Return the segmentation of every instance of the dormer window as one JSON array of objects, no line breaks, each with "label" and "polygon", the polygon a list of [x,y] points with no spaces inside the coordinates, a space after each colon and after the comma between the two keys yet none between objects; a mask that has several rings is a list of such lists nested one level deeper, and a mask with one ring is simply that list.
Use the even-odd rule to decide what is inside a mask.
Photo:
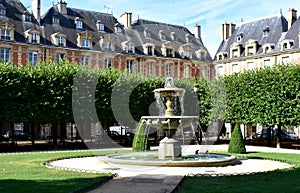
[{"label": "dormer window", "polygon": [[286,39],[280,42],[281,48],[281,50],[285,50],[290,49],[293,47],[294,43],[294,41],[292,40]]},{"label": "dormer window", "polygon": [[149,55],[154,55],[154,51],[155,45],[152,43],[147,43],[143,45],[144,53],[144,54]]},{"label": "dormer window", "polygon": [[124,41],[126,42],[122,42],[122,46],[124,51],[130,54],[136,53],[135,52],[135,46],[134,42],[130,41]]},{"label": "dormer window", "polygon": [[34,29],[30,29],[24,32],[26,38],[28,42],[29,43],[36,44],[40,43],[40,32]]},{"label": "dormer window", "polygon": [[161,47],[162,51],[162,54],[166,57],[175,57],[175,48],[174,50],[175,46],[175,43],[171,42],[167,42],[163,44],[162,45],[162,49]]},{"label": "dormer window", "polygon": [[55,16],[53,17],[52,18],[52,24],[56,24],[59,25],[60,24],[60,20],[59,17]]},{"label": "dormer window", "polygon": [[75,19],[76,29],[83,29],[83,23],[81,19],[77,17]]},{"label": "dormer window", "polygon": [[201,60],[205,60],[207,55],[207,51],[204,49],[200,49],[196,51],[196,53],[197,57]]},{"label": "dormer window", "polygon": [[115,37],[111,35],[107,34],[108,35],[101,36],[100,41],[100,46],[101,46],[103,50],[108,51],[114,51],[115,49]]},{"label": "dormer window", "polygon": [[270,31],[270,27],[268,25],[263,31],[263,37],[267,37],[268,36]]},{"label": "dormer window", "polygon": [[1,35],[1,40],[14,40],[14,25],[10,24],[6,22],[5,23],[1,23],[0,25]]},{"label": "dormer window", "polygon": [[242,45],[240,44],[235,43],[231,45],[230,48],[230,56],[231,58],[235,58],[240,57],[241,53]]},{"label": "dormer window", "polygon": [[1,3],[0,6],[0,15],[5,16],[6,16],[6,7],[4,7]]},{"label": "dormer window", "polygon": [[92,35],[88,32],[81,32],[83,33],[78,33],[77,36],[77,46],[83,48],[87,48],[91,49],[92,47]]},{"label": "dormer window", "polygon": [[166,41],[166,34],[162,31],[164,30],[160,30],[159,32],[159,36],[162,41]]},{"label": "dormer window", "polygon": [[34,32],[33,31],[31,38],[31,43],[38,43],[38,34]]},{"label": "dormer window", "polygon": [[181,48],[179,50],[181,57],[185,58],[184,57],[191,59],[192,55],[192,46],[189,44],[185,44],[179,47]]},{"label": "dormer window", "polygon": [[104,30],[104,24],[100,22],[102,21],[100,20],[98,20],[96,24],[97,28],[97,29],[99,32],[103,32]]},{"label": "dormer window", "polygon": [[56,33],[51,35],[51,40],[53,44],[58,46],[62,47],[66,46],[66,35],[63,34],[59,32]]},{"label": "dormer window", "polygon": [[245,44],[246,54],[246,56],[249,56],[255,54],[257,52],[258,42],[257,40],[253,40],[252,39],[248,40]]},{"label": "dormer window", "polygon": [[118,33],[122,33],[121,23],[120,25],[120,23],[116,23],[115,26],[115,32]]},{"label": "dormer window", "polygon": [[11,31],[6,29],[2,29],[1,32],[1,39],[4,40],[11,40]]},{"label": "dormer window", "polygon": [[171,37],[172,41],[177,41],[177,37],[175,33],[176,32],[171,32]]},{"label": "dormer window", "polygon": [[275,47],[275,45],[273,44],[265,44],[262,46],[263,52],[263,53],[267,53],[272,52]]},{"label": "dormer window", "polygon": [[147,27],[144,31],[144,34],[146,38],[151,38],[151,34],[152,35],[150,31],[149,31]]},{"label": "dormer window", "polygon": [[186,40],[187,43],[191,43],[191,38],[190,34],[186,34],[185,36]]},{"label": "dormer window", "polygon": [[25,11],[23,15],[23,20],[26,22],[31,22],[31,14],[27,11]]},{"label": "dormer window", "polygon": [[240,33],[237,37],[236,41],[239,42],[241,42],[243,38],[243,33]]}]

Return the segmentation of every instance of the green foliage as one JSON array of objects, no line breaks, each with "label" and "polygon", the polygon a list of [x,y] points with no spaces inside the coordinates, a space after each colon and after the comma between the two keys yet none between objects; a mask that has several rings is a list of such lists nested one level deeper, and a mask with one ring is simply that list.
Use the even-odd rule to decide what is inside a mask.
[{"label": "green foliage", "polygon": [[238,154],[246,153],[245,143],[243,139],[242,133],[238,123],[236,123],[232,134],[231,137],[230,142],[228,148],[228,153],[240,153]]},{"label": "green foliage", "polygon": [[147,132],[145,122],[144,124],[143,120],[140,120],[136,129],[136,130],[133,141],[132,148],[133,151],[142,152],[147,150]]},{"label": "green foliage", "polygon": [[300,124],[300,84],[299,86],[300,78],[300,66],[295,64],[287,66],[283,65],[277,65],[271,68],[264,68],[233,75],[225,78],[226,91],[227,99],[226,118],[228,122],[239,122],[245,124],[255,124],[259,123],[266,126],[282,125],[283,126],[296,126]]}]

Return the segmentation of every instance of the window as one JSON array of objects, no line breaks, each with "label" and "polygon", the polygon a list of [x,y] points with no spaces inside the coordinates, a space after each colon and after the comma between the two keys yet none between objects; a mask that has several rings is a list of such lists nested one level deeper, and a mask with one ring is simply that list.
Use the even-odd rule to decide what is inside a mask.
[{"label": "window", "polygon": [[112,43],[110,42],[105,42],[104,45],[104,49],[108,51],[112,51]]},{"label": "window", "polygon": [[232,73],[239,73],[240,69],[238,64],[233,64],[232,67]]},{"label": "window", "polygon": [[52,24],[59,24],[60,23],[60,19],[57,17],[52,17]]},{"label": "window", "polygon": [[10,40],[11,38],[11,31],[10,30],[2,29],[1,32],[1,39],[4,40]]},{"label": "window", "polygon": [[58,46],[64,46],[65,42],[65,40],[64,36],[58,36],[57,39],[58,37],[57,42],[58,40]]},{"label": "window", "polygon": [[288,56],[286,57],[282,57],[282,64],[287,65],[291,64],[290,63],[290,60]]},{"label": "window", "polygon": [[133,46],[130,42],[129,44],[127,44],[128,53],[133,53]]},{"label": "window", "polygon": [[64,54],[60,53],[57,53],[56,56],[56,62],[59,64],[64,58]]},{"label": "window", "polygon": [[121,24],[117,23],[115,25],[115,32],[117,33],[121,33],[122,31]]},{"label": "window", "polygon": [[204,78],[208,77],[207,76],[207,67],[203,67],[201,71],[203,79]]},{"label": "window", "polygon": [[31,22],[31,15],[29,13],[25,13],[23,17],[24,17],[24,21],[29,22]]},{"label": "window", "polygon": [[254,70],[256,67],[254,62],[248,62],[247,65],[247,69],[250,70]]},{"label": "window", "polygon": [[150,31],[146,31],[146,36],[147,38],[151,38],[151,32]]},{"label": "window", "polygon": [[272,67],[272,64],[270,59],[265,59],[267,60],[264,60],[263,66],[266,67]]},{"label": "window", "polygon": [[76,22],[76,29],[82,29],[83,27],[83,22],[79,20],[76,20],[75,24]]},{"label": "window", "polygon": [[153,46],[148,46],[147,49],[147,54],[149,55],[153,55],[152,49],[153,51]]},{"label": "window", "polygon": [[2,48],[1,49],[1,59],[0,57],[1,61],[1,62],[5,63],[9,62],[10,58],[10,49]]},{"label": "window", "polygon": [[107,68],[112,68],[113,60],[112,58],[105,58],[104,63],[104,67]]},{"label": "window", "polygon": [[34,43],[38,43],[37,36],[38,36],[37,33],[32,33],[32,37],[31,42]]},{"label": "window", "polygon": [[267,37],[268,36],[270,31],[270,27],[268,25],[263,31],[263,37]]},{"label": "window", "polygon": [[159,36],[162,41],[166,41],[166,34],[162,31],[164,30],[160,30],[159,32]]},{"label": "window", "polygon": [[90,48],[90,40],[84,39],[82,41],[82,45],[80,45],[84,48]]},{"label": "window", "polygon": [[167,77],[172,76],[173,76],[172,69],[172,63],[171,65],[170,63],[166,65],[166,76],[169,76]]},{"label": "window", "polygon": [[133,62],[135,61],[131,60],[127,60],[127,69],[129,73],[133,73],[134,63]]},{"label": "window", "polygon": [[5,16],[6,14],[6,9],[5,8],[1,8],[0,11],[0,15]]},{"label": "window", "polygon": [[240,33],[237,37],[236,41],[239,42],[241,42],[243,37],[243,33]]},{"label": "window", "polygon": [[89,56],[83,56],[82,61],[82,65],[87,66],[89,65]]},{"label": "window", "polygon": [[38,61],[38,52],[34,51],[30,51],[32,52],[29,52],[29,63],[33,64],[31,65],[36,65]]},{"label": "window", "polygon": [[104,24],[100,23],[97,24],[98,31],[104,31]]},{"label": "window", "polygon": [[147,62],[147,75],[149,76],[153,75],[154,62],[150,61],[152,62]]},{"label": "window", "polygon": [[190,78],[190,66],[186,65],[188,66],[185,66],[184,71],[184,77],[186,78]]},{"label": "window", "polygon": [[173,55],[173,49],[167,48],[166,51],[166,56],[168,57],[172,57]]},{"label": "window", "polygon": [[223,66],[219,66],[218,68],[217,66],[217,75],[219,76],[223,76],[224,74],[224,70]]}]

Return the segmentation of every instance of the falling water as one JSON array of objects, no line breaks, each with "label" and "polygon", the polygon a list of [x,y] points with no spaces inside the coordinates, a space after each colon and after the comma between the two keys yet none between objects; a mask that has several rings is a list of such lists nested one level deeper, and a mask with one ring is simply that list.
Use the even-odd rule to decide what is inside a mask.
[{"label": "falling water", "polygon": [[165,97],[160,96],[160,95],[159,93],[155,93],[156,104],[159,114],[159,116],[164,116],[166,108],[165,104],[166,102],[164,98]]},{"label": "falling water", "polygon": [[133,143],[132,147],[133,151],[146,151],[147,147],[147,134],[146,121],[144,120],[140,120],[136,129],[136,131],[134,136]]}]

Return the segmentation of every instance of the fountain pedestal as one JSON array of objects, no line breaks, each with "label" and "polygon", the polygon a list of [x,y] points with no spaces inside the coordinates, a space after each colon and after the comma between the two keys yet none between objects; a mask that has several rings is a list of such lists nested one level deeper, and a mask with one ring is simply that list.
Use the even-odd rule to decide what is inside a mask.
[{"label": "fountain pedestal", "polygon": [[176,158],[181,157],[181,147],[180,143],[176,140],[171,138],[166,137],[160,141],[158,152],[158,158],[162,160],[173,160]]}]

